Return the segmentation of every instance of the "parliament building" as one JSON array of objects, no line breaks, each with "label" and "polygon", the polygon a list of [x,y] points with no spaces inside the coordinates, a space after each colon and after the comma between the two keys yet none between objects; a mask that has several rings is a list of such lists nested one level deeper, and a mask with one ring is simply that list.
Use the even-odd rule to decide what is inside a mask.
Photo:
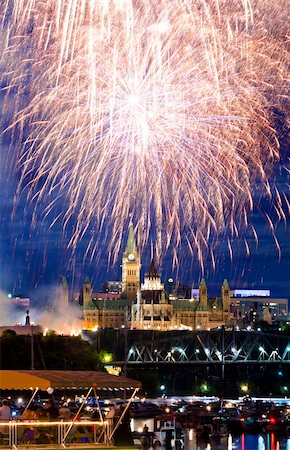
[{"label": "parliament building", "polygon": [[169,294],[166,290],[153,260],[152,260],[142,283],[140,278],[141,262],[140,254],[136,245],[132,221],[129,228],[127,243],[122,260],[122,282],[108,282],[101,293],[94,293],[90,281],[86,279],[78,300],[83,309],[83,329],[94,330],[101,328],[129,328],[146,330],[151,329],[165,331],[180,329],[186,329],[190,330],[201,329],[209,330],[230,323],[230,290],[227,280],[223,281],[220,298],[209,298],[205,281],[203,278],[195,295],[181,295],[175,289]]}]

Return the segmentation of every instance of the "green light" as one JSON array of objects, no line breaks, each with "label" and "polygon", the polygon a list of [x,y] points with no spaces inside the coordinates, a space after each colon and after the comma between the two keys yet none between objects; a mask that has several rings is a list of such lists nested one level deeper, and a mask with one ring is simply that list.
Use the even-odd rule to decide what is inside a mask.
[{"label": "green light", "polygon": [[105,352],[106,351],[101,351],[99,357],[101,362],[104,363],[108,363],[112,362],[114,358],[113,353]]},{"label": "green light", "polygon": [[206,383],[205,383],[201,385],[201,389],[203,392],[207,392],[208,391],[208,387]]},{"label": "green light", "polygon": [[9,300],[10,299],[12,298],[12,294],[10,292],[8,295]]}]

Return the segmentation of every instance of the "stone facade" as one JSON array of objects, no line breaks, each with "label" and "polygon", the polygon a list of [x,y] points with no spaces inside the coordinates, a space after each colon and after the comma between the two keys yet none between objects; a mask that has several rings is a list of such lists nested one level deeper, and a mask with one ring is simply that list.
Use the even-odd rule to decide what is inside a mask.
[{"label": "stone facade", "polygon": [[116,298],[107,293],[99,294],[94,298],[89,280],[85,281],[80,298],[80,302],[83,306],[84,322],[84,328],[92,330],[99,328],[115,328],[128,327],[136,329],[153,329],[163,331],[178,329],[211,329],[230,323],[230,291],[228,283],[225,279],[221,289],[221,298],[209,299],[206,282],[202,279],[199,286],[199,300],[193,298],[189,299],[169,298],[153,260],[151,262],[148,273],[145,274],[144,283],[140,284],[140,255],[136,247],[133,226],[130,221],[127,244],[122,261],[122,294]]}]

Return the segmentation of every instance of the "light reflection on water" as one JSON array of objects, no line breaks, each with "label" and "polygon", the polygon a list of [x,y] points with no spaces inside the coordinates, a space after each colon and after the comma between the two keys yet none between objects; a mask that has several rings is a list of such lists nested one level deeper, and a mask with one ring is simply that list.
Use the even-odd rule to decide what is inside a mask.
[{"label": "light reflection on water", "polygon": [[[276,433],[272,433],[260,435],[248,434],[244,434],[237,436],[230,435],[227,437],[223,437],[211,443],[199,441],[194,429],[184,430],[185,437],[184,448],[183,450],[290,450],[290,437],[283,436]],[[131,419],[131,427],[132,431],[141,431],[146,423],[149,431],[153,431],[154,427],[154,419]],[[164,450],[164,447],[154,447],[154,450]],[[143,449],[149,450],[148,446]]]}]

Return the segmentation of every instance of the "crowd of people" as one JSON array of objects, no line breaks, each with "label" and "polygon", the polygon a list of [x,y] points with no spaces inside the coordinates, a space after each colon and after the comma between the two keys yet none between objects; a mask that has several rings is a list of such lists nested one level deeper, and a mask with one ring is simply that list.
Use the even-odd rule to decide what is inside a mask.
[{"label": "crowd of people", "polygon": [[[110,429],[112,430],[116,427],[114,435],[114,442],[116,446],[129,445],[133,445],[133,442],[130,425],[130,417],[128,411],[125,411],[125,407],[122,402],[115,405],[111,404],[108,411],[103,411],[101,417],[99,408],[82,409],[79,413],[77,409],[71,410],[67,401],[59,404],[51,399],[43,403],[32,403],[17,415],[17,419],[25,421],[53,421],[58,420],[69,421],[73,419],[83,419],[100,421],[102,420],[108,420],[110,424]],[[5,422],[10,421],[12,409],[9,405],[8,400],[4,399],[0,408],[0,421]],[[33,442],[34,438],[34,430],[30,427],[28,427],[23,437],[26,442]],[[79,417],[75,417],[77,413]]]}]

